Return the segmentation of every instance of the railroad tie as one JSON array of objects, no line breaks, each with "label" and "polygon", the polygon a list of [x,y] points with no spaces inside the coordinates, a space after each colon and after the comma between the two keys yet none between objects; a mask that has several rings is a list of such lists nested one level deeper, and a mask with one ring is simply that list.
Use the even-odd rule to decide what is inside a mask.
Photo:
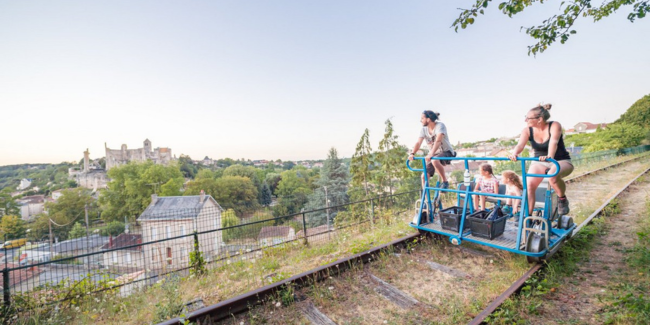
[{"label": "railroad tie", "polygon": [[330,319],[316,308],[311,302],[307,302],[300,307],[302,314],[314,325],[338,325]]},{"label": "railroad tie", "polygon": [[375,282],[375,286],[374,290],[382,296],[396,305],[402,308],[406,309],[418,304],[418,301],[412,297],[396,288],[379,278],[369,273],[368,272],[369,277]]},{"label": "railroad tie", "polygon": [[470,275],[458,270],[433,262],[428,261],[426,262],[432,269],[437,270],[443,272],[456,277],[470,279],[471,277]]},{"label": "railroad tie", "polygon": [[468,253],[474,255],[478,257],[491,258],[495,258],[495,256],[489,253],[472,249],[465,247],[460,246],[456,246],[460,251],[464,253]]}]

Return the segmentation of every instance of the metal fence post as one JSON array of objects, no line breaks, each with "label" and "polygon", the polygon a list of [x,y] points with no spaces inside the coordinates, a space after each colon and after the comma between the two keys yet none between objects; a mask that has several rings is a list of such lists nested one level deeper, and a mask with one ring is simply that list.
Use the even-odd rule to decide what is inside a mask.
[{"label": "metal fence post", "polygon": [[[3,274],[3,298],[5,306],[9,306],[10,304],[10,293],[9,274],[9,270],[5,265],[5,267],[2,272]],[[6,254],[5,257],[6,259]]]},{"label": "metal fence post", "polygon": [[302,212],[302,219],[303,227],[304,241],[304,245],[308,246],[307,245],[309,244],[308,241],[307,231],[306,224],[305,214],[306,213]]}]

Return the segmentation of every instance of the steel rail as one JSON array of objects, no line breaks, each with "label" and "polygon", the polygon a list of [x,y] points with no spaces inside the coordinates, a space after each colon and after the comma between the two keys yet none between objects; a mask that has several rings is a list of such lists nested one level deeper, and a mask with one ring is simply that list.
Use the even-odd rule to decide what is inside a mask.
[{"label": "steel rail", "polygon": [[[158,324],[159,325],[179,325],[186,321],[195,322],[203,322],[207,318],[214,323],[250,309],[255,306],[262,304],[267,298],[275,296],[289,285],[298,288],[318,282],[332,275],[339,274],[360,263],[364,264],[373,260],[377,254],[406,246],[411,241],[423,235],[413,234],[373,248],[369,250],[338,260],[328,264],[293,276],[283,280],[245,293],[218,303],[198,309],[188,314],[183,318],[177,317]],[[524,284],[526,280],[541,268],[542,264],[536,264],[484,310],[475,320],[484,315],[478,323],[473,321],[469,324],[479,324]],[[640,156],[576,176],[565,181],[573,181],[609,168],[639,159]],[[439,238],[435,234],[432,238]]]},{"label": "steel rail", "polygon": [[[544,264],[535,264],[525,273],[521,277],[514,281],[512,285],[493,301],[480,313],[467,324],[470,325],[478,325],[483,323],[487,317],[493,313],[498,307],[515,293],[519,291],[524,286],[525,282],[537,272],[543,268]],[[604,203],[580,224],[574,231],[574,237],[582,228],[591,223],[592,220],[601,214],[608,205],[625,191],[640,178],[650,171],[650,168],[647,168],[628,183]],[[642,157],[637,157],[626,161],[608,166],[592,172],[586,173],[576,177],[582,177],[613,166],[617,166],[623,163],[635,160]]]}]

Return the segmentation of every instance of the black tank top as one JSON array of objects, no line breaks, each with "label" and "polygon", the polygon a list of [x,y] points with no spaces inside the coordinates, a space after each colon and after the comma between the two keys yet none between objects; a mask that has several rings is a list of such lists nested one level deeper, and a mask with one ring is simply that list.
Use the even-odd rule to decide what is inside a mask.
[{"label": "black tank top", "polygon": [[[549,134],[549,139],[542,143],[537,143],[534,139],[532,127],[529,127],[529,140],[534,151],[535,157],[546,156],[548,155],[549,142],[551,137],[551,133],[550,132],[553,121],[551,121],[548,126]],[[565,145],[563,139],[563,135],[561,134],[557,145],[557,149],[555,154],[552,158],[558,161],[563,160],[567,160],[571,159],[569,152],[566,150]]]}]

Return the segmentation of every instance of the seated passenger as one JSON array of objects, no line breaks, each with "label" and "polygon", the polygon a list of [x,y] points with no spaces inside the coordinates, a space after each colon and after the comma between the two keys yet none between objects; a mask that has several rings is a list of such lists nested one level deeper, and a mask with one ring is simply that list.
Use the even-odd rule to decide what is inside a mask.
[{"label": "seated passenger", "polygon": [[[487,164],[482,164],[479,169],[481,176],[480,180],[477,181],[475,187],[474,192],[478,192],[498,194],[499,187],[499,183],[497,179],[494,175],[491,165]],[[482,195],[474,195],[474,206],[477,207],[477,210],[485,210],[485,204],[486,196]],[[480,207],[478,203],[480,197]]]},{"label": "seated passenger", "polygon": [[[513,196],[522,196],[523,187],[522,182],[519,176],[514,172],[510,170],[502,171],[502,176],[501,180],[506,186],[506,190],[505,194]],[[516,215],[519,211],[520,200],[518,199],[506,198],[506,211],[512,211],[512,213]]]}]

